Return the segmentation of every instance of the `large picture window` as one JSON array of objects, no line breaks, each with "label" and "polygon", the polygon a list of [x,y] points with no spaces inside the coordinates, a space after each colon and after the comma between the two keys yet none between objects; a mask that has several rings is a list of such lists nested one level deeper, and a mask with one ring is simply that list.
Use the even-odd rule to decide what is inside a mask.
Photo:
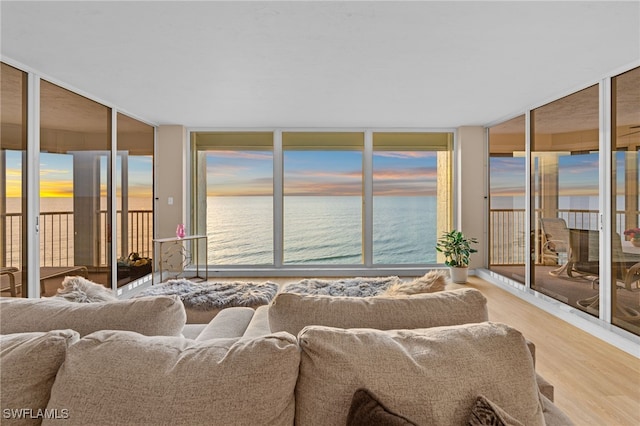
[{"label": "large picture window", "polygon": [[447,158],[452,146],[452,135],[448,133],[374,133],[373,138],[373,264],[415,264],[436,263],[436,253],[433,249],[439,232],[448,230],[448,196],[450,192],[449,165]]},{"label": "large picture window", "polygon": [[207,260],[209,264],[220,265],[261,265],[274,263],[273,246],[273,134],[269,132],[199,132],[192,135],[196,156],[194,171],[196,178],[195,207],[194,211],[198,232],[205,232],[208,237]]},{"label": "large picture window", "polygon": [[[437,263],[435,248],[436,235],[451,228],[451,159],[453,133],[403,132],[331,132],[310,131],[272,132],[228,132],[202,131],[192,133],[193,159],[193,222],[197,233],[206,233],[209,239],[208,263],[215,266],[254,265],[270,265],[276,268],[301,265],[371,267],[382,265],[424,265]],[[366,194],[369,181],[372,189],[368,199]]]}]

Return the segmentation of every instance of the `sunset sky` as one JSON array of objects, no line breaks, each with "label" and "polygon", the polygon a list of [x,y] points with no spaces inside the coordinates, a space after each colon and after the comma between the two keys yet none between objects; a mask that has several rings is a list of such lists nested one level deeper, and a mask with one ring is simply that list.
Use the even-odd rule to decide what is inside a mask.
[{"label": "sunset sky", "polygon": [[[362,153],[358,151],[284,151],[284,195],[362,195]],[[229,195],[272,195],[273,161],[272,153],[255,151],[235,152],[218,151],[207,153],[207,187],[209,196]],[[432,152],[376,152],[374,156],[374,195],[435,195],[436,169],[436,155]]]},{"label": "sunset sky", "polygon": [[[362,195],[362,153],[358,151],[284,151],[284,195]],[[273,155],[271,151],[217,151],[207,153],[207,187],[209,196],[222,195],[273,195]],[[432,152],[406,152],[376,151],[373,158],[374,176],[374,195],[435,195],[436,185],[436,154]],[[563,155],[559,161],[559,175],[560,195],[598,195],[598,154]],[[40,197],[73,197],[72,155],[40,153]],[[524,194],[525,174],[525,157],[495,157],[490,159],[492,196],[520,196]],[[143,156],[129,156],[129,196],[134,197],[151,197],[152,179],[152,158]],[[22,180],[21,155],[14,151],[6,151],[6,197],[21,197]],[[624,173],[617,173],[618,194],[624,194]],[[616,170],[624,170],[624,153],[620,152],[616,155]],[[106,175],[103,169],[103,181]]]}]

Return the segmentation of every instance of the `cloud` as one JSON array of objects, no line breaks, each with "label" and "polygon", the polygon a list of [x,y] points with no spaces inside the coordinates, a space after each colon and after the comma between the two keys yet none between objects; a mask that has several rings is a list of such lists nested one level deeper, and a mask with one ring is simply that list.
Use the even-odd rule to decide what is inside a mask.
[{"label": "cloud", "polygon": [[389,158],[406,159],[429,158],[434,158],[437,156],[436,152],[430,151],[417,151],[407,152],[403,151],[399,152],[393,151],[374,151],[373,157],[382,157]]}]

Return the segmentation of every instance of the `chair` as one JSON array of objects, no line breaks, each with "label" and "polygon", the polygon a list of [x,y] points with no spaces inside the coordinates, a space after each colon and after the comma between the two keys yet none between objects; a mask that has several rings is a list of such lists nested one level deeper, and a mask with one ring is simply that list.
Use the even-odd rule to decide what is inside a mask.
[{"label": "chair", "polygon": [[15,278],[15,273],[19,273],[19,269],[14,267],[0,267],[0,276],[5,275],[8,277],[9,283],[9,287],[4,287],[0,289],[0,293],[1,292],[9,291],[12,298],[13,297],[17,297],[18,288],[21,289],[22,285],[20,284],[16,285]]},{"label": "chair", "polygon": [[543,260],[550,258],[555,262],[561,266],[549,272],[549,275],[558,276],[568,271],[571,266],[570,262],[571,256],[570,234],[568,228],[564,219],[560,218],[540,218],[540,225],[544,238],[542,248],[542,256]]}]

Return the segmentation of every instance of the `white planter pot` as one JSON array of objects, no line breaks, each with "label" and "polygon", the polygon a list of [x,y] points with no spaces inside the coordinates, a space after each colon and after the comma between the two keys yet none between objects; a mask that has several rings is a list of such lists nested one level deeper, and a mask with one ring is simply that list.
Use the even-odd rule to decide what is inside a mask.
[{"label": "white planter pot", "polygon": [[452,282],[460,284],[466,283],[468,278],[468,272],[469,268],[467,267],[451,267],[450,270],[450,274]]}]

